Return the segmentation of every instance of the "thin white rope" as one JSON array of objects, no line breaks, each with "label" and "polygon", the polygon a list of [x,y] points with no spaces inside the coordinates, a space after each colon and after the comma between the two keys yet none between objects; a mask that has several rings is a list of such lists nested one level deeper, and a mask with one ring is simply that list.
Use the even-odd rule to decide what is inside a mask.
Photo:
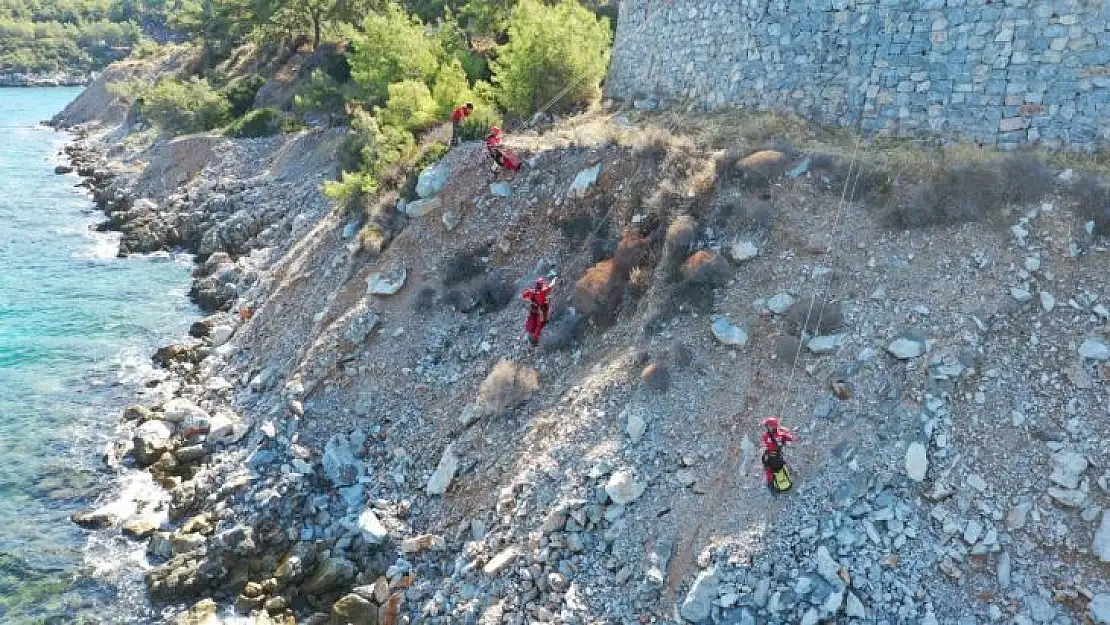
[{"label": "thin white rope", "polygon": [[[818,331],[823,316],[825,305],[824,299],[831,283],[836,263],[834,259],[829,268],[827,283],[819,296],[816,284],[813,290],[813,296],[810,301],[806,316],[800,328],[800,339],[791,366],[791,370],[779,404],[779,409],[772,414],[782,415],[790,400],[798,363],[805,344],[805,337],[813,311],[818,299],[822,301],[817,320]],[[833,225],[828,237],[829,242],[825,252],[826,256],[832,253],[834,247],[838,247],[841,242],[840,224],[845,206],[850,204],[855,194],[855,186],[852,190],[852,198],[849,197],[849,186],[852,182],[853,172],[856,176],[856,182],[858,186],[860,167],[856,164],[862,137],[861,133],[857,138],[839,203]]]}]

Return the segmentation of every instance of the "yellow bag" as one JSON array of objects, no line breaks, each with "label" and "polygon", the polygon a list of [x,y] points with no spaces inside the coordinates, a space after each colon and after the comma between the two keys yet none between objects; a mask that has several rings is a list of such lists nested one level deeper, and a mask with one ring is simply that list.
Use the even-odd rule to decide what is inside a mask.
[{"label": "yellow bag", "polygon": [[792,482],[788,472],[784,465],[782,468],[774,472],[772,483],[777,492],[786,492],[792,488]]}]

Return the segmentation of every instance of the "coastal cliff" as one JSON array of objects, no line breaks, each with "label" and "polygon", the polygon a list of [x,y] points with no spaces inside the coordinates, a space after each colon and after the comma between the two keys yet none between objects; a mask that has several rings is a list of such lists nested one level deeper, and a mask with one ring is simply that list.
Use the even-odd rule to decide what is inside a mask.
[{"label": "coastal cliff", "polygon": [[[81,135],[68,152],[121,241],[120,255],[180,247],[197,255],[192,295],[211,315],[152,357],[164,371],[124,415],[110,466],[144,466],[168,492],[165,502],[126,519],[98,507],[74,518],[86,526],[113,526],[147,545],[150,600],[179,608],[178,623],[205,623],[231,611],[278,623],[532,623],[971,622],[975,617],[1063,623],[1105,617],[1110,549],[1107,390],[1110,384],[1105,225],[1082,214],[1067,172],[1045,169],[1042,188],[1008,200],[987,219],[893,229],[849,186],[856,157],[803,144],[785,147],[770,135],[706,139],[684,115],[634,115],[602,108],[507,140],[528,162],[522,173],[493,172],[479,143],[463,143],[421,174],[414,197],[394,202],[386,245],[369,246],[363,215],[337,213],[320,188],[337,174],[342,128],[315,128],[252,140],[207,133],[166,139],[143,135],[107,82],[166,71],[170,60],[113,65],[54,122]],[[800,438],[786,454],[797,483],[790,494],[774,495],[764,487],[757,445],[762,417],[778,413]],[[551,324],[535,349],[525,340],[519,292],[553,267],[558,273]]]}]

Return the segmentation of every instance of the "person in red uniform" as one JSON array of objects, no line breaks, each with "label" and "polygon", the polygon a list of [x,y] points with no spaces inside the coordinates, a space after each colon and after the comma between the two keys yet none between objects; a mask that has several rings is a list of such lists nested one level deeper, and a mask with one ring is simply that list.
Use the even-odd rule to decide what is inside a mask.
[{"label": "person in red uniform", "polygon": [[496,164],[512,171],[518,171],[521,166],[520,160],[511,152],[502,147],[502,132],[500,128],[496,126],[491,126],[485,140],[487,151]]},{"label": "person in red uniform", "polygon": [[530,304],[525,329],[533,346],[538,344],[542,331],[548,321],[549,315],[549,295],[557,278],[553,273],[549,273],[547,282],[543,277],[537,278],[533,288],[523,292],[522,298]]},{"label": "person in red uniform", "polygon": [[766,431],[762,434],[761,440],[764,450],[762,456],[766,482],[769,488],[773,488],[773,482],[775,469],[770,465],[774,464],[772,458],[777,457],[778,461],[782,461],[782,449],[785,443],[796,441],[795,436],[788,430],[780,426],[779,420],[775,417],[768,417],[763,422]]},{"label": "person in red uniform", "polygon": [[463,105],[453,110],[451,114],[452,132],[451,145],[456,147],[460,142],[460,126],[463,120],[467,118],[474,110],[474,104],[471,102],[467,102]]}]

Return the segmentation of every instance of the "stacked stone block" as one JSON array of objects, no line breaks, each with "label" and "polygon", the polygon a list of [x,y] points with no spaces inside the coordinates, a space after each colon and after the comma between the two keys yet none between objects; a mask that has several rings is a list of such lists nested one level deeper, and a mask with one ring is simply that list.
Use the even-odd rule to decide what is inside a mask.
[{"label": "stacked stone block", "polygon": [[623,0],[606,91],[619,99],[656,99],[689,101],[711,108],[731,106],[792,111],[826,121],[858,127],[869,134],[915,136],[925,133],[963,137],[1008,150],[1027,143],[1087,152],[1096,150],[1110,133],[1110,0]]}]

